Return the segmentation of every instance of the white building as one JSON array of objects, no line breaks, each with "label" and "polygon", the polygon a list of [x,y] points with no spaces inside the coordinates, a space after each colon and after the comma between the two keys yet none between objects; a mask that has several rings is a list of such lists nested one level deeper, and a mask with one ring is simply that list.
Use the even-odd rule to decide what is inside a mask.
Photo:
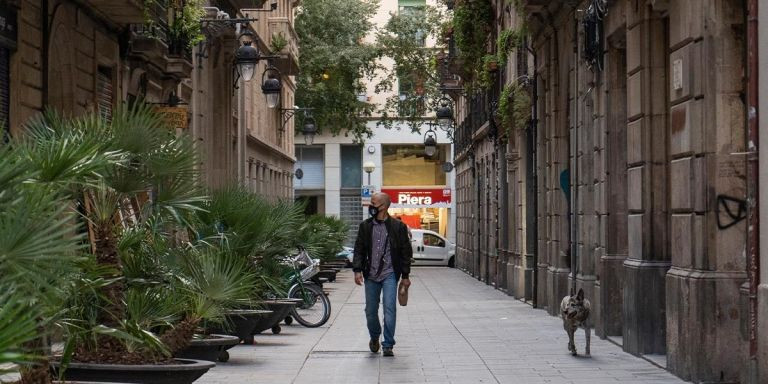
[{"label": "white building", "polygon": [[[424,148],[424,135],[430,128],[425,120],[420,133],[413,133],[406,123],[395,124],[395,128],[389,129],[377,126],[377,121],[373,119],[367,123],[375,135],[363,143],[354,143],[352,137],[324,135],[316,135],[313,145],[303,145],[297,140],[295,170],[301,169],[302,178],[294,177],[295,194],[297,199],[306,199],[308,203],[307,212],[339,216],[350,224],[352,231],[349,242],[353,241],[358,224],[367,217],[367,209],[363,204],[361,193],[364,186],[371,185],[375,191],[382,191],[389,194],[393,202],[390,214],[401,219],[412,228],[431,229],[455,243],[455,174],[452,169],[453,147],[446,133],[435,127],[438,149],[433,156],[426,156]],[[388,21],[391,13],[426,4],[435,5],[433,1],[415,0],[385,0],[380,3],[380,7],[374,21],[380,28]],[[372,82],[365,96],[369,102],[381,105],[390,94],[375,94]],[[376,166],[369,176],[363,170],[363,163],[371,162]],[[391,59],[383,59],[382,64],[392,66]],[[435,42],[428,39],[425,46],[433,46]]]}]

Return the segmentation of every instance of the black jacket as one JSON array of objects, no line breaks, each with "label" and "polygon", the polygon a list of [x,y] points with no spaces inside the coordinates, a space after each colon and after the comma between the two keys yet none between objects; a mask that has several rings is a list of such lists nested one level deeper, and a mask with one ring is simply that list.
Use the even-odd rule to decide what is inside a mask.
[{"label": "black jacket", "polygon": [[[409,277],[412,254],[412,249],[407,227],[403,222],[388,217],[385,221],[390,245],[390,253],[394,272],[398,280],[401,277],[405,279]],[[365,277],[368,277],[371,263],[373,218],[369,218],[361,223],[358,230],[354,251],[353,268],[354,272],[362,272]]]}]

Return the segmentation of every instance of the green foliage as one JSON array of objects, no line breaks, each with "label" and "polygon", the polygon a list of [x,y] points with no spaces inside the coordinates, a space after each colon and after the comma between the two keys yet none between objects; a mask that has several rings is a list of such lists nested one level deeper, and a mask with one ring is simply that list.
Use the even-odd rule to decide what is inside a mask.
[{"label": "green foliage", "polygon": [[454,35],[456,44],[466,77],[469,79],[477,79],[484,70],[483,66],[482,57],[486,54],[488,47],[489,37],[493,24],[494,17],[492,5],[489,0],[468,0],[456,4],[453,15]]},{"label": "green foliage", "polygon": [[[393,70],[384,72],[382,77],[376,85],[376,92],[390,92],[399,84],[402,91],[405,82],[409,83],[412,88],[404,100],[399,99],[401,95],[396,93],[389,97],[379,111],[380,117],[379,124],[391,129],[395,121],[408,121],[413,131],[418,131],[426,111],[434,110],[440,98],[440,80],[435,55],[443,46],[441,37],[446,29],[446,15],[433,6],[426,6],[410,12],[402,12],[391,15],[387,23],[377,34],[376,40],[382,55],[392,59],[394,63]],[[437,40],[436,47],[427,48],[422,45],[425,40]]]},{"label": "green foliage", "polygon": [[170,24],[170,37],[172,41],[178,42],[182,43],[185,48],[190,49],[197,44],[205,39],[202,33],[200,20],[205,16],[204,4],[204,0],[186,0],[181,8],[175,10],[175,14]]},{"label": "green foliage", "polygon": [[316,257],[326,261],[334,260],[336,255],[342,250],[344,241],[348,233],[348,227],[346,223],[335,217],[320,215],[310,215],[298,230],[296,237],[298,245],[306,249],[312,257]]},{"label": "green foliage", "polygon": [[283,32],[282,31],[277,33],[273,33],[271,37],[270,46],[272,53],[278,53],[282,51],[288,44],[288,42]]},{"label": "green foliage", "polygon": [[498,108],[498,112],[501,122],[502,127],[508,132],[516,126],[521,129],[529,120],[531,115],[531,99],[526,89],[522,87],[519,83],[505,85],[500,96]]},{"label": "green foliage", "polygon": [[524,24],[515,29],[506,29],[501,31],[497,37],[496,46],[497,55],[501,64],[506,63],[507,59],[507,55],[510,50],[517,48],[523,45],[527,33],[527,29]]},{"label": "green foliage", "polygon": [[[350,135],[360,140],[373,134],[366,125],[365,118],[371,116],[375,106],[358,100],[357,96],[367,90],[361,80],[373,77],[379,56],[379,51],[376,46],[365,41],[366,36],[373,31],[374,26],[370,21],[377,11],[377,2],[373,0],[305,0],[297,13],[294,24],[299,38],[300,62],[301,72],[296,76],[297,87],[295,101],[298,106],[315,108],[313,115],[319,130],[336,135],[341,134]],[[297,127],[302,123],[302,117],[297,115]],[[323,74],[329,75],[324,79]]]}]

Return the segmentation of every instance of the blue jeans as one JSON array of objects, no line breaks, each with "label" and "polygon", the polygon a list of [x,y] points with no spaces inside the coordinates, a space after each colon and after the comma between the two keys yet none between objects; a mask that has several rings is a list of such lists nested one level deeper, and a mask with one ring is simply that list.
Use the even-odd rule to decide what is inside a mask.
[{"label": "blue jeans", "polygon": [[379,319],[378,312],[380,300],[383,291],[384,326],[383,330],[384,338],[381,345],[386,348],[392,348],[395,344],[394,338],[396,323],[397,277],[393,273],[383,281],[379,282],[366,278],[365,281],[365,289],[366,303],[365,310],[367,321],[367,325],[371,339],[378,339],[382,332],[382,328]]}]

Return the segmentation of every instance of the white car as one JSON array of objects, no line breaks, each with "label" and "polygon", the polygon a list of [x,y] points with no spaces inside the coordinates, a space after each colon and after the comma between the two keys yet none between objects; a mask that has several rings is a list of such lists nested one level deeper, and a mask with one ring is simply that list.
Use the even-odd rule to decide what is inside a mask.
[{"label": "white car", "polygon": [[413,252],[412,266],[424,266],[428,265],[437,266],[447,266],[453,268],[455,265],[455,245],[434,231],[419,229],[411,229],[411,241]]},{"label": "white car", "polygon": [[[413,229],[410,232],[412,236],[411,242],[413,251],[413,256],[412,265],[417,266],[424,266],[429,265],[455,267],[455,245],[435,232],[429,230]],[[353,248],[344,246],[338,257],[346,257],[348,261],[348,266],[352,265],[354,254]]]}]

